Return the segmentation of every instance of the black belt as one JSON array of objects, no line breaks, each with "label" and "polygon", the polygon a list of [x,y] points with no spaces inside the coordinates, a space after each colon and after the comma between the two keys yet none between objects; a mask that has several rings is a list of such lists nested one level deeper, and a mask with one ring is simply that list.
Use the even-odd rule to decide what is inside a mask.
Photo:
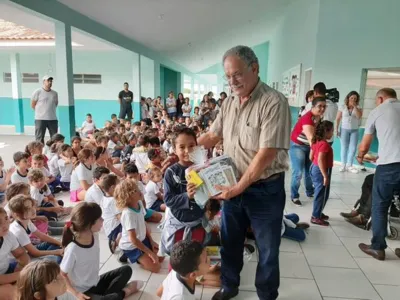
[{"label": "black belt", "polygon": [[269,182],[277,179],[283,174],[285,173],[283,172],[279,172],[281,173],[277,173],[272,175],[267,178],[263,179],[261,179],[253,183],[252,185],[260,184]]}]

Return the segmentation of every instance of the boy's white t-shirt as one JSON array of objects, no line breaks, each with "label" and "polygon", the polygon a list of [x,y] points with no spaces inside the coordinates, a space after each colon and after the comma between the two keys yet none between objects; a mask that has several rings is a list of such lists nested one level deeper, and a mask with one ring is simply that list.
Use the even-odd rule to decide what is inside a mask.
[{"label": "boy's white t-shirt", "polygon": [[144,194],[144,198],[146,203],[146,207],[149,208],[156,202],[158,198],[157,195],[160,191],[159,187],[157,184],[150,180],[147,184],[145,188],[146,193]]},{"label": "boy's white t-shirt", "polygon": [[[190,104],[189,105],[183,104],[182,107],[183,114],[181,115],[184,117],[190,117],[190,112],[191,110],[192,108]],[[189,112],[185,112],[185,111],[189,111]]]},{"label": "boy's white t-shirt", "polygon": [[[4,184],[6,175],[6,172],[3,170],[1,170],[0,173],[0,185],[3,184]],[[5,192],[0,192],[0,197],[2,194],[3,196]]]},{"label": "boy's white t-shirt", "polygon": [[[176,99],[174,98],[167,98],[166,100],[167,108],[167,112],[170,113],[175,113],[177,112],[176,103]],[[171,107],[167,107],[170,105],[172,105]]]},{"label": "boy's white t-shirt", "polygon": [[73,171],[71,177],[70,191],[75,191],[81,188],[80,181],[85,180],[86,180],[89,185],[93,184],[93,174],[95,167],[93,164],[90,169],[85,166],[84,164],[80,163]]},{"label": "boy's white t-shirt", "polygon": [[109,140],[108,143],[107,148],[110,155],[112,155],[115,150],[115,147],[118,146],[122,146],[122,143],[119,141],[116,143],[111,140]]},{"label": "boy's white t-shirt", "polygon": [[51,192],[48,186],[46,190],[41,190],[33,186],[30,186],[30,194],[31,198],[37,202],[37,206],[40,207],[45,197],[47,197],[51,195]]},{"label": "boy's white t-shirt", "polygon": [[82,124],[82,131],[86,133],[87,132],[91,131],[93,132],[96,126],[94,121],[91,122],[93,123],[90,123],[85,120]]},{"label": "boy's white t-shirt", "polygon": [[[23,247],[27,245],[31,244],[31,239],[30,241],[29,235],[23,226],[21,226],[15,219],[10,225],[10,229],[9,227],[10,232],[12,232],[16,238],[19,244]],[[37,230],[36,226],[29,220],[28,223],[28,227],[27,227],[30,232],[30,234],[36,232]]]},{"label": "boy's white t-shirt", "polygon": [[67,273],[73,287],[80,292],[85,292],[98,284],[100,278],[99,274],[100,256],[99,238],[97,234],[93,234],[93,245],[89,246],[85,246],[73,241],[65,248],[63,259],[60,265],[61,271]]},{"label": "boy's white t-shirt", "polygon": [[61,182],[71,182],[71,177],[73,169],[73,165],[71,162],[67,164],[64,159],[59,159],[57,163],[58,165],[61,178],[60,179]]},{"label": "boy's white t-shirt", "polygon": [[29,182],[28,177],[27,175],[23,176],[17,171],[19,170],[14,170],[16,171],[12,174],[11,179],[11,184],[23,182],[23,183],[27,183],[28,184]]},{"label": "boy's white t-shirt", "polygon": [[58,160],[59,162],[59,159],[58,155],[54,155],[49,161],[48,164],[49,170],[51,175],[55,177],[59,176],[60,174],[59,165]]},{"label": "boy's white t-shirt", "polygon": [[104,196],[101,204],[102,212],[102,217],[104,220],[103,226],[107,237],[117,226],[121,224],[120,220],[117,219],[117,215],[121,214],[121,212],[116,206],[116,201],[114,197]]},{"label": "boy's white t-shirt", "polygon": [[40,170],[42,171],[44,176],[47,178],[51,176],[51,175],[50,171],[45,167],[42,167]]},{"label": "boy's white t-shirt", "polygon": [[143,196],[146,194],[145,186],[142,181],[138,181],[137,184],[137,185]]},{"label": "boy's white t-shirt", "polygon": [[146,168],[150,163],[151,162],[149,158],[148,157],[148,153],[146,152],[137,152],[133,151],[131,155],[130,160],[132,162],[134,162],[138,169],[139,173],[144,174],[142,173],[146,173]]},{"label": "boy's white t-shirt", "polygon": [[146,237],[146,227],[145,220],[146,210],[140,200],[139,202],[140,208],[138,212],[130,208],[123,209],[121,217],[122,231],[122,235],[119,244],[119,248],[123,250],[133,250],[136,248],[132,243],[129,236],[129,231],[133,229],[136,231],[136,236],[138,240],[143,241]]},{"label": "boy's white t-shirt", "polygon": [[194,289],[192,293],[185,284],[178,279],[178,277],[177,273],[173,270],[172,270],[165,279],[162,284],[163,288],[163,292],[162,295],[161,300],[195,300],[195,299]]},{"label": "boy's white t-shirt", "polygon": [[19,244],[15,236],[12,232],[9,231],[4,237],[3,235],[3,243],[0,249],[0,274],[5,274],[7,271],[9,267],[10,259],[12,255],[11,252],[19,248]]},{"label": "boy's white t-shirt", "polygon": [[87,190],[87,191],[85,195],[85,201],[88,202],[92,202],[96,203],[101,206],[101,203],[103,199],[104,195],[104,194],[100,187],[95,183]]},{"label": "boy's white t-shirt", "polygon": [[171,147],[171,145],[166,139],[163,144],[163,146],[162,146],[165,151],[166,152],[168,153]]}]

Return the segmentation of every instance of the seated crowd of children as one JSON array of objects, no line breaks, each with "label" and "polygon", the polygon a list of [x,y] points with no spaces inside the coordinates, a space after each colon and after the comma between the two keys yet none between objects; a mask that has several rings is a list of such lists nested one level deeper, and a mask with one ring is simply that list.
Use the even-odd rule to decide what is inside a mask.
[{"label": "seated crowd of children", "polygon": [[[219,287],[219,264],[210,265],[205,246],[219,246],[219,222],[221,206],[218,200],[210,199],[203,209],[193,199],[197,187],[186,181],[185,170],[193,164],[188,157],[197,145],[197,137],[211,125],[216,114],[212,113],[216,106],[211,103],[209,112],[203,112],[203,118],[185,116],[171,119],[165,110],[157,112],[154,118],[139,122],[119,121],[114,117],[99,131],[89,113],[81,129],[82,135],[71,138],[71,145],[65,144],[62,134],[56,134],[45,146],[39,142],[29,142],[24,152],[16,152],[13,156],[15,167],[4,171],[4,164],[0,157],[0,293],[6,299],[13,299],[18,287],[18,299],[55,299],[67,291],[78,299],[85,299],[108,296],[100,299],[122,299],[138,291],[144,284],[139,281],[129,282],[133,270],[127,265],[99,276],[100,252],[98,232],[103,229],[108,239],[111,253],[118,255],[121,263],[138,263],[144,269],[155,273],[159,272],[166,255],[170,256],[170,273],[157,293],[163,299],[194,299],[195,283]],[[147,222],[160,223],[164,212],[169,221],[162,224],[161,246],[154,241]],[[63,202],[55,199],[60,192],[69,192],[71,202],[79,202],[73,208],[65,207]],[[288,231],[303,230],[292,217],[287,216],[293,221],[284,236],[296,239],[296,235],[290,235]],[[221,143],[208,153],[209,157],[223,155],[223,148]],[[61,216],[70,221],[60,221]],[[52,237],[62,235],[62,240]]]}]

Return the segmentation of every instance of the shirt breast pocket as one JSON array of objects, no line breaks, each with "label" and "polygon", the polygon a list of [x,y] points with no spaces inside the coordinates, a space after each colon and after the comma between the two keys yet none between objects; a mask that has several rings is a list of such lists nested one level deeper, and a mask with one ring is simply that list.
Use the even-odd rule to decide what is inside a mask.
[{"label": "shirt breast pocket", "polygon": [[241,145],[244,149],[253,151],[257,152],[259,149],[259,139],[260,131],[261,131],[259,127],[252,127],[247,125],[240,131],[240,135],[239,140]]}]

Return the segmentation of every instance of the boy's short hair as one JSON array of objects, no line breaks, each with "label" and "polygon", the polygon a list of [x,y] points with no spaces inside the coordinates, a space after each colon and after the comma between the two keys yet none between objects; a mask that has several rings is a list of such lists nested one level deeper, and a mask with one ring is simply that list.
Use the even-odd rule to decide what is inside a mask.
[{"label": "boy's short hair", "polygon": [[13,156],[14,163],[18,163],[22,160],[24,159],[28,159],[29,158],[29,154],[28,153],[19,151],[19,152],[14,153]]},{"label": "boy's short hair", "polygon": [[36,154],[32,156],[32,161],[43,161],[45,160],[45,156],[42,154]]},{"label": "boy's short hair", "polygon": [[150,149],[148,152],[148,157],[150,161],[154,159],[159,156],[160,156],[160,150],[156,149]]},{"label": "boy's short hair", "polygon": [[137,121],[132,124],[134,127],[140,127],[141,126],[141,122]]},{"label": "boy's short hair", "polygon": [[205,211],[208,211],[217,214],[221,209],[221,205],[219,200],[211,199],[209,199],[206,203],[205,207]]},{"label": "boy's short hair", "polygon": [[187,135],[193,137],[197,146],[197,139],[195,131],[193,129],[186,127],[177,127],[176,129],[175,127],[175,132],[173,137],[172,140],[172,146],[175,150],[175,146],[176,140],[180,135]]},{"label": "boy's short hair", "polygon": [[31,169],[28,173],[28,177],[29,181],[33,182],[37,182],[45,178],[44,174],[43,174],[42,170],[38,169]]},{"label": "boy's short hair", "polygon": [[102,183],[101,185],[103,189],[107,192],[112,188],[110,187],[116,186],[118,183],[118,177],[114,174],[107,174],[104,178]]},{"label": "boy's short hair", "polygon": [[17,182],[19,183],[14,183],[10,185],[6,188],[5,195],[6,200],[8,201],[15,196],[20,194],[24,194],[24,191],[29,194],[30,188],[29,184],[22,182]]},{"label": "boy's short hair", "polygon": [[126,164],[124,168],[124,173],[127,174],[138,174],[139,172],[137,166],[136,167],[135,163],[131,162],[131,163]]},{"label": "boy's short hair", "polygon": [[110,174],[110,170],[107,168],[103,166],[100,166],[96,168],[93,173],[93,178],[99,180],[102,176],[102,175],[106,174]]},{"label": "boy's short hair", "polygon": [[149,143],[153,146],[159,146],[161,145],[160,140],[158,137],[153,137],[149,139]]},{"label": "boy's short hair", "polygon": [[149,144],[149,137],[146,135],[140,135],[138,138],[138,143],[140,146],[144,146]]},{"label": "boy's short hair", "polygon": [[202,253],[204,248],[200,243],[196,241],[186,240],[182,240],[174,245],[172,249],[170,258],[170,262],[172,269],[180,275],[185,276],[197,270],[200,264],[200,257]]},{"label": "boy's short hair", "polygon": [[9,208],[11,211],[11,212],[20,216],[22,216],[27,212],[27,208],[25,205],[25,201],[30,201],[32,202],[32,206],[35,207],[36,203],[37,202],[30,197],[31,196],[21,195],[17,195],[15,196],[9,200],[8,205],[9,203]]},{"label": "boy's short hair", "polygon": [[111,114],[111,119],[116,118],[118,116],[115,114]]},{"label": "boy's short hair", "polygon": [[85,115],[88,117],[92,117],[93,116],[89,113]]},{"label": "boy's short hair", "polygon": [[106,136],[102,134],[99,134],[96,138],[96,143],[100,144],[103,140],[108,142],[109,138]]},{"label": "boy's short hair", "polygon": [[114,132],[112,133],[111,133],[109,137],[111,140],[115,138],[115,137],[119,137],[119,133],[115,132]]},{"label": "boy's short hair", "polygon": [[151,167],[153,168],[149,168],[147,171],[147,175],[148,175],[150,179],[153,179],[155,175],[160,174],[162,175],[161,169],[157,167]]}]

